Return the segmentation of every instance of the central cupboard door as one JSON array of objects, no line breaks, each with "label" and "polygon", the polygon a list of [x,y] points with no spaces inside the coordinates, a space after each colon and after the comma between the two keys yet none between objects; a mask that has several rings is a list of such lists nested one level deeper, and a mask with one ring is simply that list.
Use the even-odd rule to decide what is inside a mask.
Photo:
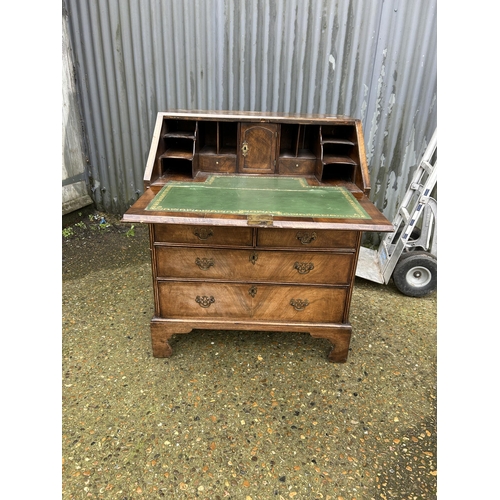
[{"label": "central cupboard door", "polygon": [[252,123],[242,123],[240,126],[240,146],[238,152],[238,170],[242,173],[274,173],[276,164],[278,141],[277,141],[279,124]]}]

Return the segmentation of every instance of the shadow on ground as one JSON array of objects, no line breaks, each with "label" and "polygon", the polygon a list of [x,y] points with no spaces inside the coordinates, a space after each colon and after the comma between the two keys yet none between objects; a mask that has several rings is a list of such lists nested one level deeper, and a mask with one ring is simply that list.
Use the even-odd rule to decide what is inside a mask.
[{"label": "shadow on ground", "polygon": [[352,300],[351,317],[353,336],[347,364],[331,364],[326,359],[329,342],[298,333],[198,331],[172,338],[173,356],[169,359],[152,358],[148,324],[154,312],[147,227],[119,223],[119,219],[88,208],[63,219],[63,438],[63,498],[142,499],[323,499],[436,499],[436,294],[419,299],[402,296],[392,284],[385,286],[358,279]]}]

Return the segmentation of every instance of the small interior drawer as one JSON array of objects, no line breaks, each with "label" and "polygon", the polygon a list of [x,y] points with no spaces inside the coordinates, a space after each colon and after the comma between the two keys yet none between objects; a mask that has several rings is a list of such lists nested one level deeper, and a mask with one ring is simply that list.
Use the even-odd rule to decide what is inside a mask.
[{"label": "small interior drawer", "polygon": [[203,172],[219,172],[232,173],[236,172],[236,155],[204,155],[200,154],[198,160],[198,169]]},{"label": "small interior drawer", "polygon": [[280,158],[278,161],[279,174],[284,175],[313,175],[315,171],[316,159],[289,158]]}]

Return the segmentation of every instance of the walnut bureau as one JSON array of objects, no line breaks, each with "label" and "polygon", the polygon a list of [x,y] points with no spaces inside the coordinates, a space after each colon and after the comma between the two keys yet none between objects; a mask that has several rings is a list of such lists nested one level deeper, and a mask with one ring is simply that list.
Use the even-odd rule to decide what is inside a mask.
[{"label": "walnut bureau", "polygon": [[349,312],[362,231],[392,231],[393,227],[368,198],[370,189],[361,122],[353,118],[312,115],[253,112],[201,112],[176,110],[158,114],[144,176],[144,193],[123,216],[123,221],[149,224],[155,312],[151,322],[152,349],[154,357],[168,357],[173,353],[169,341],[172,335],[188,333],[193,329],[306,332],[315,337],[328,339],[331,344],[328,360],[335,362],[346,362],[351,336]]}]

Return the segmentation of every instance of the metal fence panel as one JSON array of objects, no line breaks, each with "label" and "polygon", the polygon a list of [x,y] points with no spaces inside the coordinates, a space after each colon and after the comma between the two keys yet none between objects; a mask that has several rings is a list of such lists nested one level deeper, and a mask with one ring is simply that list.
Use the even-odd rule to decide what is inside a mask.
[{"label": "metal fence panel", "polygon": [[69,45],[68,29],[66,19],[62,19],[62,28],[63,37],[62,52],[62,153],[62,215],[67,214],[93,203],[88,193],[86,178],[86,160],[82,141],[81,120],[75,86],[73,71],[72,55]]},{"label": "metal fence panel", "polygon": [[157,112],[170,109],[239,110],[339,114],[360,118],[363,123],[372,187],[372,200],[390,219],[437,124],[436,96],[437,88],[436,61],[436,0],[371,2],[355,0],[66,0],[84,121],[89,147],[89,180],[92,197],[99,209],[115,213],[124,212],[142,192],[142,177]]}]

